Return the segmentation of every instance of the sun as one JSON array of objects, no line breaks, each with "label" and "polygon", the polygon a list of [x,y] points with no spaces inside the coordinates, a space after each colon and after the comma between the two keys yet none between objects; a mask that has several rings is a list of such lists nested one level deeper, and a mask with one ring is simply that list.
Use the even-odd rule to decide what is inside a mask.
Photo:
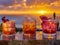
[{"label": "sun", "polygon": [[41,14],[46,14],[48,12],[45,10],[41,10],[37,12]]}]

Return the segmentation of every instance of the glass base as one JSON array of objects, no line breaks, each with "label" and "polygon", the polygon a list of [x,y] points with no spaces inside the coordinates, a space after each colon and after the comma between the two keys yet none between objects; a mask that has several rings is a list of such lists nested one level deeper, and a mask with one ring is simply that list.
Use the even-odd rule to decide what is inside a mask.
[{"label": "glass base", "polygon": [[43,40],[44,42],[48,42],[48,44],[46,45],[54,45],[56,43],[57,35],[56,33],[52,34],[49,34],[43,33]]},{"label": "glass base", "polygon": [[11,35],[6,35],[2,34],[2,40],[15,40],[15,34]]},{"label": "glass base", "polygon": [[49,34],[43,33],[43,39],[54,40],[56,40],[57,36],[57,34],[56,33],[52,34]]},{"label": "glass base", "polygon": [[23,34],[23,40],[36,40],[36,34]]}]

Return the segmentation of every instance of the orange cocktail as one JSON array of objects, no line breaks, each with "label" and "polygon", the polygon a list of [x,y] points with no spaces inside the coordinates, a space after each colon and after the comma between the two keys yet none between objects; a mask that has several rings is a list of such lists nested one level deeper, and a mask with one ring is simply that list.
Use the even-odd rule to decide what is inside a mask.
[{"label": "orange cocktail", "polygon": [[[10,39],[10,37],[16,33],[15,21],[6,21],[8,22],[3,22],[2,25],[2,31],[3,37],[6,37],[4,38],[9,37]],[[7,39],[8,39],[8,38],[7,38]]]}]

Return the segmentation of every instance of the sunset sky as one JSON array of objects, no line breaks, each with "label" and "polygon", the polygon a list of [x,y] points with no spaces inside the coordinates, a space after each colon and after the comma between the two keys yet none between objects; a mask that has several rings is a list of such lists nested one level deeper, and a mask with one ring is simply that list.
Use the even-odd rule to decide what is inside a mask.
[{"label": "sunset sky", "polygon": [[[48,17],[53,18],[53,14],[55,12],[56,13],[57,21],[59,21],[59,23],[60,23],[60,0],[0,0],[0,15],[3,15],[4,16],[4,15],[8,18],[11,19],[12,21],[13,19],[18,20],[16,21],[17,22],[17,26],[21,26],[19,24],[22,23],[22,19],[23,19],[24,15],[32,15],[32,16],[35,16],[34,18],[39,20],[37,20],[38,26],[40,24],[40,18],[39,17],[40,15],[45,15],[46,16],[47,13]],[[1,21],[1,18],[2,16],[0,16],[0,24],[2,21]],[[19,15],[17,18],[15,15]],[[10,16],[6,16],[6,15],[10,15]],[[11,15],[14,15],[14,16],[11,16]],[[50,17],[49,15],[51,15]],[[59,27],[60,27],[60,24]],[[5,14],[7,14],[5,15]],[[21,15],[23,15],[21,16]],[[37,15],[38,14],[38,15]],[[35,15],[36,15],[36,16]],[[20,16],[20,17],[19,16]],[[19,18],[18,18],[19,17]],[[22,17],[22,18],[21,17]],[[20,20],[20,21],[19,21]]]},{"label": "sunset sky", "polygon": [[60,14],[60,0],[15,0],[17,1],[13,0],[0,0],[0,14],[53,14],[51,13],[56,12],[58,14]]}]

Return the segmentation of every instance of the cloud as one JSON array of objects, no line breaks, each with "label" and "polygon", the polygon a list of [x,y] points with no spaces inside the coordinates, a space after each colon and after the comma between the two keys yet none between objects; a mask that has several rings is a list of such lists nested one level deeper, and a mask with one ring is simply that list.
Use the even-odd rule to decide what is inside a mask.
[{"label": "cloud", "polygon": [[60,11],[60,0],[57,0],[55,1],[51,3],[50,2],[50,7],[56,11]]},{"label": "cloud", "polygon": [[[60,8],[60,0],[44,0],[46,1],[42,0],[27,0],[26,4],[27,2],[27,5],[39,5],[40,6],[39,9],[41,7],[54,10],[55,8],[55,10],[59,10]],[[5,5],[3,6],[8,5],[10,5],[10,7],[13,3],[14,5],[14,0],[0,0],[0,5]],[[18,3],[21,3],[22,0],[17,0]],[[2,6],[0,6],[0,7],[4,7]],[[35,4],[36,3],[38,4]]]},{"label": "cloud", "polygon": [[58,10],[59,12],[60,8],[60,0],[47,0],[43,1],[43,0],[42,1],[40,4],[41,7],[45,8],[51,10],[49,9],[54,10]]},{"label": "cloud", "polygon": [[42,0],[40,4],[40,5],[47,6],[60,6],[60,0],[46,0],[44,1]]},{"label": "cloud", "polygon": [[56,1],[52,3],[49,5],[60,6],[60,1]]}]

